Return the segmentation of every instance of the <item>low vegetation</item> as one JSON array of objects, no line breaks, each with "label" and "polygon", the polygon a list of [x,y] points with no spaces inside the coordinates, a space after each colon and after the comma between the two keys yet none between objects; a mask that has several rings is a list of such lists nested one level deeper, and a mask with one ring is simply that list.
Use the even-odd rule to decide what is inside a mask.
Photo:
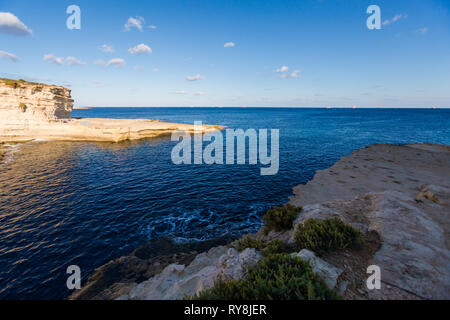
[{"label": "low vegetation", "polygon": [[267,257],[262,260],[254,267],[249,268],[245,279],[237,280],[218,280],[213,287],[201,292],[192,298],[198,300],[317,300],[340,299],[335,291],[328,288],[323,279],[313,272],[309,264],[297,257],[290,256],[289,254],[275,254]]},{"label": "low vegetation", "polygon": [[271,241],[264,241],[250,237],[249,235],[238,240],[236,247],[237,251],[242,251],[247,248],[254,248],[262,252],[263,256],[267,256],[280,253],[284,253],[288,251],[289,247],[282,241],[278,239]]},{"label": "low vegetation", "polygon": [[27,107],[24,103],[20,103],[19,106],[19,110],[20,108],[21,112],[26,112],[27,108]]},{"label": "low vegetation", "polygon": [[265,224],[265,232],[267,233],[271,230],[277,231],[277,232],[291,229],[293,226],[293,222],[299,214],[303,209],[302,207],[296,207],[290,204],[288,204],[282,207],[276,206],[268,210],[262,219]]},{"label": "low vegetation", "polygon": [[0,81],[11,87],[15,88],[19,88],[24,84],[38,85],[40,83],[26,81],[22,79],[15,80],[11,79],[4,78],[0,78]]},{"label": "low vegetation", "polygon": [[298,229],[295,235],[295,239],[299,248],[306,248],[320,254],[333,250],[339,250],[354,246],[361,246],[364,242],[362,234],[360,231],[346,224],[340,219],[336,217],[324,220],[312,219],[306,220],[303,225],[299,225]]}]

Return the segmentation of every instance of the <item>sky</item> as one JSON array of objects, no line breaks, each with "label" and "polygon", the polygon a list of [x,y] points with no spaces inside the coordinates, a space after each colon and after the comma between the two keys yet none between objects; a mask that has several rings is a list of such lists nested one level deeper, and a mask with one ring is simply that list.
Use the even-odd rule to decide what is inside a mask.
[{"label": "sky", "polygon": [[[450,107],[450,0],[357,0],[237,1],[233,0],[95,1],[76,0],[64,1],[0,0],[0,77],[17,78],[67,86],[71,89],[76,106],[107,107],[243,106],[254,107],[440,107]],[[65,12],[70,5],[78,5],[81,13],[81,29],[68,29],[66,23],[70,15]],[[382,29],[368,29],[366,23],[370,15],[366,11],[369,5],[379,5]]]}]

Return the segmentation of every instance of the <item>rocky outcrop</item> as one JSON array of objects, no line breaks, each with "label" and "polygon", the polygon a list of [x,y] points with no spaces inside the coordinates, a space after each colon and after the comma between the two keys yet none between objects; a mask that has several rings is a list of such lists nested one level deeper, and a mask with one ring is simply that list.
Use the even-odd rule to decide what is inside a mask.
[{"label": "rocky outcrop", "polygon": [[[365,265],[378,265],[381,269],[383,290],[368,291],[361,287],[364,298],[385,299],[417,298],[422,299],[450,299],[450,250],[449,224],[450,220],[450,148],[446,146],[423,144],[405,146],[376,145],[355,151],[350,157],[345,157],[328,169],[318,172],[312,180],[306,184],[294,188],[296,194],[291,200],[292,204],[304,206],[304,210],[294,222],[294,229],[281,233],[272,233],[266,236],[260,233],[262,238],[269,239],[279,238],[289,243],[294,243],[294,234],[299,225],[310,218],[326,219],[336,215],[346,222],[366,233],[375,232],[380,236],[381,247]],[[360,280],[364,281],[364,274]]]},{"label": "rocky outcrop", "polygon": [[71,97],[71,90],[64,87],[19,81],[0,79],[0,119],[10,122],[15,121],[19,122],[24,121],[45,121],[63,119],[69,119],[72,111],[74,101]]},{"label": "rocky outcrop", "polygon": [[[376,252],[359,266],[350,268],[342,259],[334,259],[334,265],[345,270],[349,277],[360,282],[359,289],[362,293],[361,297],[376,299],[400,299],[407,298],[436,299],[450,299],[450,252],[446,244],[446,226],[440,224],[432,218],[433,213],[444,215],[448,221],[450,212],[449,206],[441,206],[429,200],[425,203],[419,203],[412,197],[397,191],[385,191],[377,193],[369,193],[350,200],[338,200],[305,206],[303,211],[294,222],[294,228],[286,232],[269,234],[265,239],[281,239],[288,243],[295,243],[294,236],[297,228],[310,218],[319,219],[325,219],[338,216],[347,223],[367,234],[375,232],[380,238],[381,245]],[[370,265],[378,265],[381,270],[382,289],[370,291],[363,285],[366,278],[365,269]],[[442,195],[450,200],[450,188]],[[354,279],[357,273],[359,267],[359,279]]]},{"label": "rocky outcrop", "polygon": [[316,256],[314,252],[304,249],[299,252],[291,255],[296,256],[305,261],[308,261],[312,268],[313,272],[319,274],[324,280],[329,288],[335,288],[337,284],[338,279],[343,272],[343,270],[331,264]]},{"label": "rocky outcrop", "polygon": [[159,274],[146,281],[139,284],[127,294],[118,299],[149,300],[182,299],[185,297],[192,297],[204,289],[212,287],[215,281],[219,279],[239,279],[245,276],[247,268],[256,264],[262,258],[261,254],[252,248],[247,248],[240,253],[236,249],[223,246],[211,248],[208,252],[200,254],[187,266],[178,264],[172,264],[168,266]]},{"label": "rocky outcrop", "polygon": [[[73,107],[73,102],[69,89],[58,86],[26,82],[22,80],[16,80],[0,79],[0,141],[24,141],[38,139],[72,141],[99,141],[118,142],[128,140],[136,140],[146,138],[152,138],[169,134],[175,131],[194,132],[194,125],[162,122],[150,119],[75,119],[70,117]],[[203,133],[223,129],[219,126],[203,125],[199,131]]]},{"label": "rocky outcrop", "polygon": [[189,243],[177,243],[167,238],[161,238],[152,240],[139,247],[129,254],[110,261],[94,270],[93,274],[86,281],[82,283],[82,288],[74,292],[69,298],[72,300],[112,300],[129,293],[137,284],[147,280],[163,271],[169,264],[176,264],[189,265],[199,253],[205,252],[214,247],[224,245],[230,242],[233,238],[225,237],[221,237],[205,241]]}]

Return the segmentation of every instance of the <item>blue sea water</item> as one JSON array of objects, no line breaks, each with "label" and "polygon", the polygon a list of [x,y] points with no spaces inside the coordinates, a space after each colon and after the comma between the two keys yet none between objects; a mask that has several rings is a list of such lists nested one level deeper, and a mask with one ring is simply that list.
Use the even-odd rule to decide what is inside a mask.
[{"label": "blue sea water", "polygon": [[259,165],[174,165],[170,159],[171,150],[176,143],[167,138],[115,144],[111,143],[63,142],[38,141],[15,146],[0,167],[0,299],[63,299],[69,294],[66,285],[66,267],[73,264],[80,266],[84,281],[90,275],[93,269],[132,250],[151,239],[169,235],[180,241],[198,241],[224,235],[237,235],[258,230],[263,212],[272,206],[287,202],[294,186],[309,181],[317,169],[324,169],[354,150],[375,143],[406,144],[416,142],[428,142],[450,145],[450,109],[305,109],[283,108],[94,108],[86,110],[74,110],[73,116],[80,117],[139,118],[154,118],[172,122],[219,124],[230,128],[280,129],[280,170],[276,176],[261,176]]}]

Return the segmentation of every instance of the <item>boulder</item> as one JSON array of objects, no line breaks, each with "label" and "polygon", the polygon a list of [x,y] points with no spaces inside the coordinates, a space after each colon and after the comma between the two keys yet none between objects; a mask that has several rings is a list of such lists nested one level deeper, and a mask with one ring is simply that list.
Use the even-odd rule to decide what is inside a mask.
[{"label": "boulder", "polygon": [[296,256],[303,260],[308,262],[312,268],[313,272],[317,274],[322,277],[330,289],[336,288],[338,278],[343,272],[343,270],[339,268],[334,266],[322,259],[316,256],[314,252],[304,249],[299,252],[291,255]]},{"label": "boulder", "polygon": [[121,296],[120,299],[146,300],[162,300],[171,299],[175,300],[182,299],[187,296],[193,296],[205,289],[212,287],[218,279],[239,279],[244,277],[248,267],[255,265],[262,257],[260,253],[253,248],[248,248],[240,252],[233,248],[229,248],[225,246],[211,248],[208,252],[200,254],[187,266],[174,264],[169,265],[159,274],[137,285],[130,291],[128,295]]}]

